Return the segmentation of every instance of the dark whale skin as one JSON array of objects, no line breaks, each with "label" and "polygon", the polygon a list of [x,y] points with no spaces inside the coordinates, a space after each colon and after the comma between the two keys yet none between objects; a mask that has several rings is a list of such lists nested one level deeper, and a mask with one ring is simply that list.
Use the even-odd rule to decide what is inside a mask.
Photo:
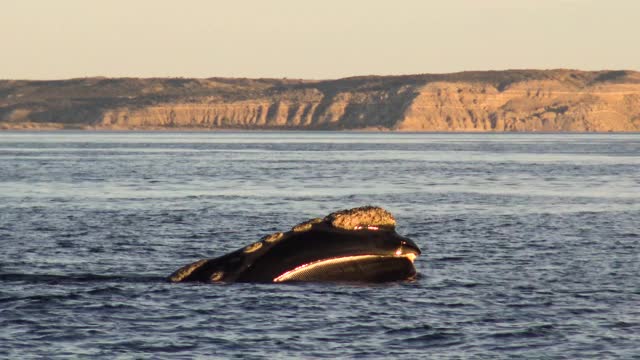
[{"label": "dark whale skin", "polygon": [[[169,280],[175,282],[252,282],[262,283],[298,281],[313,281],[385,282],[411,279],[417,274],[412,261],[421,253],[417,245],[409,238],[399,235],[395,230],[395,224],[365,217],[363,222],[371,222],[375,224],[352,225],[351,221],[345,225],[330,221],[333,213],[323,219],[315,219],[297,226],[288,232],[266,236],[260,241],[217,258],[200,260],[179,269],[170,276]],[[381,208],[364,207],[344,211],[358,212],[385,211],[387,215],[393,219],[390,214]]]}]

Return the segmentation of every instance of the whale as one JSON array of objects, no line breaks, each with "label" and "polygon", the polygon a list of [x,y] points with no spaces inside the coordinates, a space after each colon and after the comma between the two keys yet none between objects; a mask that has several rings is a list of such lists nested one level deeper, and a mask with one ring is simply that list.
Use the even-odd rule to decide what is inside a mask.
[{"label": "whale", "polygon": [[364,206],[334,212],[322,218],[316,218],[302,222],[286,232],[278,232],[264,236],[258,241],[219,257],[199,260],[179,268],[168,277],[169,282],[182,282],[231,283],[236,282],[271,283],[294,282],[386,282],[408,280],[415,278],[417,273],[413,261],[422,253],[414,241],[397,233],[395,228],[396,222],[392,214],[383,208],[375,206]]}]

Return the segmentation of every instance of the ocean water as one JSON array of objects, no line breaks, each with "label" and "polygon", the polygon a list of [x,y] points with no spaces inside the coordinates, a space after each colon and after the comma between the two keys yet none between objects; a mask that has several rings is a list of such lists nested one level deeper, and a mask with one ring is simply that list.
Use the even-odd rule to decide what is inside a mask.
[{"label": "ocean water", "polygon": [[[138,132],[0,132],[0,358],[17,359],[40,358],[228,358],[259,359],[296,358],[516,359],[640,359],[640,134],[427,134],[299,132],[142,133]],[[415,262],[420,276],[414,281],[380,284],[171,284],[163,279],[177,268],[200,258],[218,256],[312,217],[367,204],[381,205],[396,215],[398,232],[414,239],[424,252]]]}]

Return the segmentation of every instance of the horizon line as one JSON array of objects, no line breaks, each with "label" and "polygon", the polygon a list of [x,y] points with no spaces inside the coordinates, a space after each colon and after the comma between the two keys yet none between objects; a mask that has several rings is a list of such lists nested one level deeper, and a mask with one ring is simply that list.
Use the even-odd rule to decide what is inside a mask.
[{"label": "horizon line", "polygon": [[238,76],[134,76],[114,76],[98,75],[58,78],[0,78],[0,81],[64,81],[90,79],[190,79],[199,80],[222,79],[240,79],[263,80],[280,80],[317,82],[324,81],[332,81],[350,79],[374,77],[403,77],[433,75],[447,75],[467,73],[480,73],[522,71],[564,71],[587,72],[604,72],[619,71],[640,73],[640,70],[632,69],[610,69],[604,68],[597,70],[585,70],[577,68],[509,68],[507,69],[496,69],[480,70],[476,69],[447,72],[402,73],[392,74],[359,74],[340,77],[328,78],[311,78],[280,76],[281,77],[268,76],[260,77]]}]

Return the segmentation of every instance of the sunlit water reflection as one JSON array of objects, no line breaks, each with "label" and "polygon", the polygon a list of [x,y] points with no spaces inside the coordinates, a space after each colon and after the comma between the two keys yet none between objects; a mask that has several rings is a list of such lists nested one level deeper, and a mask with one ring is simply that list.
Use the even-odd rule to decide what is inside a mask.
[{"label": "sunlit water reflection", "polygon": [[[294,357],[463,358],[631,358],[637,355],[640,329],[640,134],[423,134],[293,132],[241,133],[174,133],[0,132],[0,293],[0,356],[11,358],[37,357],[262,358]],[[413,282],[378,285],[313,284],[281,285],[230,284],[222,285],[167,284],[162,279],[178,267],[198,258],[220,255],[306,219],[364,204],[382,205],[396,215],[400,232],[413,238],[424,249],[416,264],[421,277]]]}]

